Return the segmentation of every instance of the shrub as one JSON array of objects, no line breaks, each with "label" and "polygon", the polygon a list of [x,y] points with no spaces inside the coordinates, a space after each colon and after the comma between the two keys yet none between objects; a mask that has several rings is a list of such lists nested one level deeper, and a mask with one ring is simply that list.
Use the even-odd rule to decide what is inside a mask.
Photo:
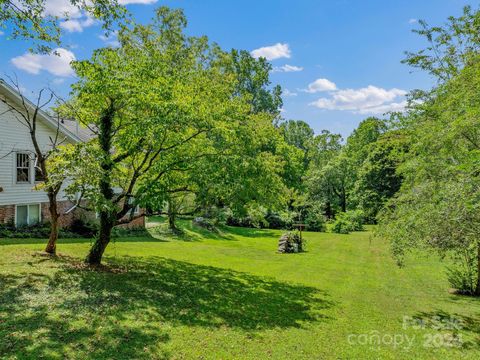
[{"label": "shrub", "polygon": [[345,213],[345,215],[347,219],[352,225],[352,230],[350,231],[362,231],[364,230],[364,226],[365,219],[364,214],[362,210],[350,210]]},{"label": "shrub", "polygon": [[82,218],[78,218],[73,220],[70,226],[66,228],[66,230],[72,233],[77,234],[82,237],[88,238],[92,238],[93,237],[97,234],[99,229],[99,225],[97,222],[86,220]]},{"label": "shrub", "polygon": [[336,218],[333,224],[332,228],[332,232],[343,234],[347,234],[352,231],[363,231],[364,229],[363,225],[364,219],[363,212],[360,210],[354,210],[352,211],[348,211],[344,213],[339,213]]},{"label": "shrub", "polygon": [[202,210],[199,215],[204,218],[211,219],[212,221],[215,225],[222,224],[223,224],[229,221],[227,220],[234,215],[231,209],[227,207],[221,207],[213,205],[208,207],[207,207]]},{"label": "shrub", "polygon": [[290,211],[284,211],[280,212],[274,211],[269,211],[265,217],[265,221],[268,223],[267,227],[271,229],[292,229],[295,217],[297,216],[297,213]]},{"label": "shrub", "polygon": [[142,226],[139,226],[135,227],[114,227],[112,230],[112,237],[118,238],[121,237],[149,237],[151,236],[147,230]]},{"label": "shrub", "polygon": [[11,238],[44,238],[49,236],[50,232],[50,226],[46,223],[39,224],[30,226],[25,226],[16,228],[10,225],[2,225],[0,228],[0,237]]},{"label": "shrub", "polygon": [[[226,220],[226,224],[230,226],[257,228],[282,229],[289,230],[293,229],[293,224],[299,222],[304,222],[306,226],[306,230],[313,231],[326,231],[326,220],[320,207],[314,207],[305,212],[306,215],[291,210],[279,211],[267,210],[260,206],[252,206],[248,208],[247,216],[242,217],[236,216],[232,213],[230,213]],[[298,219],[305,217],[304,221]]]},{"label": "shrub", "polygon": [[293,231],[291,232],[287,232],[282,235],[279,241],[278,248],[278,252],[283,253],[293,253],[305,251],[306,243],[305,239],[302,239],[298,231]]},{"label": "shrub", "polygon": [[[16,227],[12,225],[0,225],[0,237],[7,238],[48,238],[50,234],[50,224],[47,222],[30,226]],[[60,229],[59,234],[59,238],[77,238],[80,236],[77,234],[72,232],[67,229]]]},{"label": "shrub", "polygon": [[326,231],[326,221],[321,208],[317,206],[316,206],[309,209],[305,218],[305,220],[306,230],[313,231],[317,231],[319,232]]},{"label": "shrub", "polygon": [[334,222],[331,229],[332,232],[342,234],[347,234],[351,231],[352,227],[352,224],[343,216],[342,215],[343,213],[337,215],[337,217]]},{"label": "shrub", "polygon": [[6,224],[0,224],[0,237],[6,238],[10,238],[11,236],[11,234],[15,229],[12,225]]},{"label": "shrub", "polygon": [[248,205],[246,216],[239,216],[233,213],[230,213],[227,219],[226,224],[232,226],[246,227],[253,228],[265,228],[270,225],[266,219],[267,214],[267,210],[261,206],[256,205],[258,204]]},{"label": "shrub", "polygon": [[217,231],[217,229],[213,221],[210,219],[202,217],[196,217],[192,220],[192,224],[199,227],[204,228],[210,231]]},{"label": "shrub", "polygon": [[464,255],[457,260],[454,265],[450,266],[446,268],[447,276],[448,280],[450,284],[457,292],[461,294],[472,295],[475,293],[477,276],[477,262],[476,255],[474,251],[466,251]]},{"label": "shrub", "polygon": [[273,229],[284,229],[286,228],[286,224],[284,220],[278,212],[269,211],[265,217],[265,219],[268,224],[268,228]]},{"label": "shrub", "polygon": [[232,214],[227,218],[226,225],[238,227],[254,228],[256,227],[248,216],[244,217],[242,217],[236,216]]},{"label": "shrub", "polygon": [[255,203],[248,205],[247,212],[249,221],[254,227],[259,228],[263,228],[268,227],[268,223],[265,218],[267,214],[267,210],[262,206]]},{"label": "shrub", "polygon": [[298,212],[294,211],[286,210],[279,213],[281,218],[284,223],[285,224],[284,229],[292,229],[295,222],[295,219],[297,219],[299,215]]}]

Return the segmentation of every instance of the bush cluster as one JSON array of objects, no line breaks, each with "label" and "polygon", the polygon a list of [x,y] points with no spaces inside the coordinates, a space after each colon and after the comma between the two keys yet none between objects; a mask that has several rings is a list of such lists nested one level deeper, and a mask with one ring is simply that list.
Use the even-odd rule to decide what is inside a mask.
[{"label": "bush cluster", "polygon": [[199,227],[204,228],[210,231],[216,231],[217,229],[213,220],[208,218],[202,217],[196,217],[192,220],[192,224]]},{"label": "bush cluster", "polygon": [[231,214],[227,217],[226,222],[227,225],[234,226],[256,228],[263,228],[276,229],[291,230],[294,228],[294,224],[301,222],[306,225],[306,230],[319,232],[326,231],[326,219],[320,211],[308,211],[304,217],[305,221],[298,220],[298,218],[302,216],[296,212],[290,211],[279,212],[275,211],[268,211],[260,217],[258,213],[254,214],[257,216],[248,215],[244,217],[239,217]]},{"label": "bush cluster", "polygon": [[90,238],[94,237],[97,233],[99,229],[99,225],[98,222],[91,221],[85,220],[81,218],[77,218],[79,219],[74,219],[71,224],[67,229],[68,231],[79,235],[82,237],[86,238]]},{"label": "bush cluster", "polygon": [[[0,238],[48,238],[50,234],[50,223],[43,223],[35,225],[20,227],[16,228],[15,226],[7,224],[7,225],[0,224]],[[81,235],[71,231],[68,229],[61,229],[59,232],[59,237],[66,238],[77,238],[82,237]]]},{"label": "bush cluster", "polygon": [[353,231],[364,231],[364,216],[362,210],[351,210],[346,212],[338,214],[332,226],[331,231],[335,233],[343,234],[347,234]]},{"label": "bush cluster", "polygon": [[307,209],[306,213],[304,217],[305,218],[304,222],[306,226],[306,230],[311,231],[322,232],[326,231],[326,220],[322,210],[320,206],[314,206]]},{"label": "bush cluster", "polygon": [[457,255],[454,264],[446,268],[447,278],[450,284],[459,294],[472,295],[475,293],[477,279],[478,275],[477,264],[476,251],[472,251],[472,249],[467,249],[462,253],[463,257]]},{"label": "bush cluster", "polygon": [[114,227],[112,230],[112,237],[116,238],[125,237],[149,237],[151,236],[147,230],[147,229],[142,226],[137,226],[139,227]]},{"label": "bush cluster", "polygon": [[[48,238],[50,234],[50,224],[47,222],[30,226],[16,227],[12,224],[0,224],[0,238]],[[99,225],[97,222],[86,220],[80,218],[74,220],[70,226],[59,230],[59,238],[91,238],[95,237],[99,229]],[[114,228],[112,232],[112,237],[122,237],[147,236],[148,234],[147,230],[141,226],[137,228]]]}]

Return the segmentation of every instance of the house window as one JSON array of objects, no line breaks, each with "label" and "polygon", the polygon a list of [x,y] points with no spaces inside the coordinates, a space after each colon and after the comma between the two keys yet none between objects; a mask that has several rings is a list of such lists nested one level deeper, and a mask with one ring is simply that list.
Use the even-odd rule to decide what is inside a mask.
[{"label": "house window", "polygon": [[19,227],[33,225],[40,223],[41,215],[40,204],[31,204],[27,205],[16,205],[16,226]]},{"label": "house window", "polygon": [[30,175],[30,168],[31,170],[30,161],[30,157],[28,153],[16,153],[16,182],[19,183],[29,183],[31,178]]}]

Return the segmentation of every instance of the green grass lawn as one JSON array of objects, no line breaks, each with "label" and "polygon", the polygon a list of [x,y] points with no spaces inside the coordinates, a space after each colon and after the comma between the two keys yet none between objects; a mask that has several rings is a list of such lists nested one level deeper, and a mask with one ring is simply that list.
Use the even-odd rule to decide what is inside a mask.
[{"label": "green grass lawn", "polygon": [[[39,255],[45,241],[32,239],[0,240],[0,358],[5,359],[260,359],[439,359],[480,358],[480,300],[449,294],[443,263],[434,257],[418,255],[408,259],[405,268],[398,268],[390,256],[387,244],[365,232],[342,235],[326,233],[305,233],[309,251],[299,254],[276,254],[279,231],[236,228],[223,228],[219,234],[192,228],[187,221],[181,221],[186,233],[172,237],[164,231],[161,218],[149,224],[150,237],[118,239],[107,248],[104,270],[90,270],[81,263],[90,244],[90,240],[62,240],[58,246],[60,257],[52,259]],[[404,327],[404,316],[409,320]]]}]

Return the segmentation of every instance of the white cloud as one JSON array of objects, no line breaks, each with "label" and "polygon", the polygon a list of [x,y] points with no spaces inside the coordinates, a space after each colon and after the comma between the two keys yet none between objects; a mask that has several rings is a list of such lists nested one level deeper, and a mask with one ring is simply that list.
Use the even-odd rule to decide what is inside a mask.
[{"label": "white cloud", "polygon": [[45,0],[45,7],[44,14],[47,16],[53,16],[61,18],[77,18],[82,16],[82,13],[80,9],[67,0]]},{"label": "white cloud", "polygon": [[303,70],[303,67],[296,66],[287,64],[284,65],[279,67],[275,67],[273,68],[273,72],[298,72]]},{"label": "white cloud", "polygon": [[263,57],[269,60],[273,60],[281,58],[291,58],[291,52],[288,44],[277,43],[277,44],[270,46],[262,47],[251,51],[251,55],[256,58]]},{"label": "white cloud", "polygon": [[[57,17],[66,20],[60,23],[60,25],[63,29],[69,32],[82,32],[84,28],[94,25],[95,23],[94,19],[88,16],[86,12],[73,5],[71,1],[67,0],[45,0],[45,6],[44,15]],[[119,5],[138,4],[151,4],[156,2],[159,0],[118,0]],[[91,3],[87,0],[86,4],[88,5]]]},{"label": "white cloud", "polygon": [[336,84],[329,80],[324,78],[320,78],[309,84],[307,89],[303,91],[313,93],[325,91],[333,91],[337,89]]},{"label": "white cloud", "polygon": [[414,24],[418,22],[418,19],[412,18],[410,20],[409,18],[409,23],[412,24]]},{"label": "white cloud", "polygon": [[38,74],[43,70],[57,76],[63,77],[70,76],[74,74],[73,70],[70,65],[71,61],[75,60],[75,55],[68,50],[62,48],[58,48],[53,51],[56,53],[46,54],[47,55],[39,54],[25,53],[25,54],[11,59],[12,64],[19,69],[23,70],[32,74]]},{"label": "white cloud", "polygon": [[363,114],[384,114],[388,112],[403,112],[407,106],[407,102],[408,101],[404,100],[399,102],[394,102],[381,105],[368,108],[359,110],[358,113]]},{"label": "white cloud", "polygon": [[94,19],[90,17],[86,17],[85,19],[72,19],[64,21],[60,23],[60,27],[64,29],[69,32],[83,32],[83,29],[87,27],[91,26],[95,24],[95,20]]},{"label": "white cloud", "polygon": [[291,91],[287,89],[283,89],[282,94],[283,95],[286,97],[291,97],[299,95],[295,92],[291,92]]},{"label": "white cloud", "polygon": [[118,40],[118,32],[114,31],[107,36],[104,34],[102,34],[98,36],[107,46],[114,47],[118,47],[120,46],[120,42]]},{"label": "white cloud", "polygon": [[56,85],[59,85],[64,83],[65,79],[63,78],[57,78],[53,79],[53,83]]},{"label": "white cloud", "polygon": [[[60,25],[61,28],[68,32],[82,32],[84,28],[94,25],[95,23],[94,19],[90,17],[88,13],[84,10],[82,10],[83,5],[88,6],[92,4],[90,0],[81,1],[61,0],[44,0],[44,10],[42,16],[47,17],[55,17],[61,20]],[[159,0],[118,0],[119,5],[138,4],[153,4]],[[13,3],[21,9],[25,8],[24,4],[17,0],[13,0]]]},{"label": "white cloud", "polygon": [[321,98],[309,104],[315,106],[321,109],[334,110],[344,110],[362,114],[369,114],[367,113],[379,114],[391,111],[401,111],[406,107],[406,102],[403,98],[408,92],[395,88],[388,90],[370,85],[368,87],[357,89],[349,89],[339,90],[332,93],[330,98]]},{"label": "white cloud", "polygon": [[60,27],[68,31],[69,32],[82,32],[83,30],[83,28],[81,24],[78,20],[68,20],[60,23]]},{"label": "white cloud", "polygon": [[[82,11],[75,6],[68,0],[46,0],[45,5],[45,15],[54,16],[61,18],[65,18],[70,17],[76,18],[81,16]],[[146,5],[155,3],[159,0],[117,0],[120,5],[138,4],[142,4]],[[90,3],[91,2],[87,1],[87,5]]]},{"label": "white cloud", "polygon": [[46,0],[45,5],[44,15],[57,17],[65,20],[60,23],[60,27],[65,30],[69,32],[82,32],[84,28],[94,25],[95,22],[93,18],[89,17],[85,12],[74,5],[72,5],[71,1],[65,0]]},{"label": "white cloud", "polygon": [[[82,11],[68,0],[45,0],[45,15],[51,16],[55,16],[61,18],[76,18],[81,17]],[[120,5],[138,4],[142,4],[146,5],[155,3],[159,0],[117,0]],[[91,2],[87,0],[87,5],[91,4]]]}]

